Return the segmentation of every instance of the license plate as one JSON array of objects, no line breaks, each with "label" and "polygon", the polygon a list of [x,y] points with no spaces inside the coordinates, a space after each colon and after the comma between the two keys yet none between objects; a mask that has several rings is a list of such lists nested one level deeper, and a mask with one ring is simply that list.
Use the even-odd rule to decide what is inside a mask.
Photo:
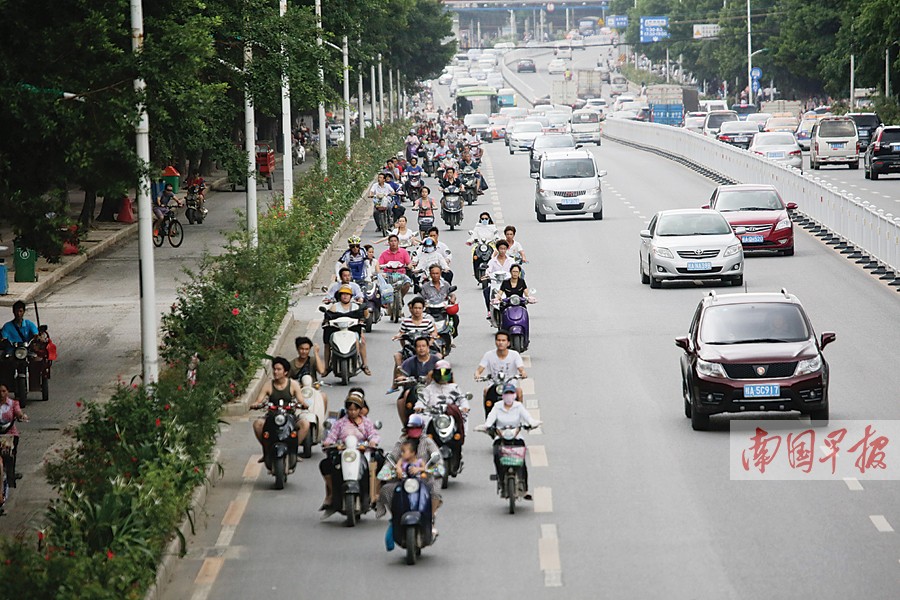
[{"label": "license plate", "polygon": [[891,143],[890,145],[892,150],[895,151],[900,151],[900,143]]},{"label": "license plate", "polygon": [[746,384],[744,387],[744,398],[775,398],[780,397],[780,384]]},{"label": "license plate", "polygon": [[762,243],[764,240],[764,236],[760,235],[748,235],[740,237],[743,243]]},{"label": "license plate", "polygon": [[768,158],[776,159],[777,158],[784,158],[785,154],[784,152],[770,152],[766,154]]},{"label": "license plate", "polygon": [[745,136],[736,136],[734,139],[735,142],[747,142],[748,140],[749,139]]},{"label": "license plate", "polygon": [[687,262],[687,271],[706,271],[711,270],[712,266],[711,262]]},{"label": "license plate", "polygon": [[576,198],[563,198],[560,204],[565,205],[576,205],[581,203],[580,199]]},{"label": "license plate", "polygon": [[846,144],[844,143],[831,143],[829,144],[832,149],[842,149],[844,148]]}]

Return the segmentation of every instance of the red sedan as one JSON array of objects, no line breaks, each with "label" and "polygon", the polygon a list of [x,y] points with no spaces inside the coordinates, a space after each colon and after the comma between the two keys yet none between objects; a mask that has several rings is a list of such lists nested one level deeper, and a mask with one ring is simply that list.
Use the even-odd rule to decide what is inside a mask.
[{"label": "red sedan", "polygon": [[765,250],[778,252],[786,256],[794,255],[794,244],[793,225],[788,211],[796,209],[796,203],[785,203],[773,185],[751,184],[739,185],[721,185],[716,188],[705,208],[717,210],[726,218],[740,240],[745,251]]}]

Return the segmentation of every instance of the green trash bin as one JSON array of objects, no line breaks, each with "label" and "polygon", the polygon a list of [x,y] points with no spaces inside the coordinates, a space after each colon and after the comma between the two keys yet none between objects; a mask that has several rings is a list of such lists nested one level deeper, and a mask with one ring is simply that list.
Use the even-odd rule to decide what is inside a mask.
[{"label": "green trash bin", "polygon": [[163,171],[161,179],[167,184],[171,184],[175,193],[179,193],[180,183],[181,177],[179,172],[172,166],[169,166]]},{"label": "green trash bin", "polygon": [[37,253],[33,250],[26,248],[16,247],[14,257],[14,269],[15,271],[14,282],[33,282],[37,281],[36,265],[37,257]]}]

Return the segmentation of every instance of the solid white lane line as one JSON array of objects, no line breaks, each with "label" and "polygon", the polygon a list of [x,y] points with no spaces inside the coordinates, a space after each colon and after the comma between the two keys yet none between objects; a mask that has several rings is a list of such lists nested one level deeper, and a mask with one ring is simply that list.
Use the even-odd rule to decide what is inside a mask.
[{"label": "solid white lane line", "polygon": [[532,467],[548,467],[548,461],[545,446],[539,445],[533,445],[528,448],[528,453],[530,457]]},{"label": "solid white lane line", "polygon": [[550,487],[535,487],[533,498],[534,506],[534,513],[553,513],[552,496],[552,491]]},{"label": "solid white lane line", "polygon": [[849,490],[854,491],[863,491],[864,488],[858,480],[858,479],[851,477],[845,477],[843,479],[847,486]]},{"label": "solid white lane line", "polygon": [[540,567],[544,574],[544,581],[545,587],[562,587],[561,568],[561,563],[559,553],[559,543],[556,526],[552,524],[541,524],[541,537],[539,540],[539,555]]},{"label": "solid white lane line", "polygon": [[876,528],[880,532],[893,532],[894,530],[887,520],[883,515],[870,515],[870,519]]}]

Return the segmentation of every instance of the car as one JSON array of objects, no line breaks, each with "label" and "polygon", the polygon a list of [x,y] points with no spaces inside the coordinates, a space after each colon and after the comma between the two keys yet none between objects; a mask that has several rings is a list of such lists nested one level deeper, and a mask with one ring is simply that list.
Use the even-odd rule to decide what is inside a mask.
[{"label": "car", "polygon": [[554,110],[546,112],[544,116],[548,122],[544,130],[544,133],[571,133],[571,128],[569,123],[570,115],[564,112],[560,112],[554,109]]},{"label": "car", "polygon": [[440,75],[437,81],[439,85],[449,85],[453,78],[453,74],[449,72]]},{"label": "car", "polygon": [[566,134],[541,134],[535,138],[529,153],[530,165],[530,172],[538,172],[540,165],[540,159],[542,154],[550,149],[554,150],[567,149],[572,150],[576,149],[576,142],[574,136]]},{"label": "car", "polygon": [[759,132],[754,138],[748,149],[749,151],[780,163],[786,164],[801,171],[803,163],[802,156],[802,151],[793,134],[789,132]]},{"label": "car", "polygon": [[522,59],[517,62],[516,67],[516,72],[521,73],[525,72],[536,73],[536,65],[532,59]]},{"label": "car", "polygon": [[702,111],[706,112],[719,111],[724,111],[729,109],[726,102],[722,100],[700,100],[699,105]]},{"label": "car", "polygon": [[510,120],[510,117],[505,115],[499,114],[501,115],[492,115],[490,118],[490,129],[492,140],[505,139],[506,135],[506,127]]},{"label": "car", "polygon": [[775,186],[765,184],[740,184],[736,185],[720,185],[713,191],[708,204],[702,208],[715,210],[722,214],[740,240],[745,251],[763,250],[774,251],[786,256],[792,256],[794,252],[794,242],[793,225],[789,212],[798,208],[794,202],[785,204]]},{"label": "car", "polygon": [[846,164],[851,170],[859,168],[859,141],[855,122],[851,118],[844,116],[827,116],[817,120],[810,133],[810,165],[813,170],[819,170],[823,164]]},{"label": "car", "polygon": [[745,120],[749,114],[757,113],[759,110],[757,106],[753,104],[743,103],[736,104],[731,105],[731,110],[737,113],[740,120]]},{"label": "car", "polygon": [[614,112],[609,115],[609,119],[634,120],[638,120],[638,110],[619,110]]},{"label": "car", "polygon": [[601,123],[603,119],[602,113],[586,108],[574,111],[571,118],[571,130],[576,142],[592,142],[599,146],[601,142],[602,127]]},{"label": "car", "polygon": [[339,124],[328,124],[326,132],[326,141],[329,146],[337,146],[341,144],[345,141],[345,134],[343,125]]},{"label": "car", "polygon": [[888,173],[900,173],[900,126],[881,126],[872,136],[872,142],[867,149],[864,157],[865,177],[872,180],[877,180],[880,175]]},{"label": "car", "polygon": [[706,112],[695,111],[697,112],[688,112],[685,116],[683,124],[683,128],[690,131],[701,134],[703,133],[703,127],[705,122]]},{"label": "car", "polygon": [[641,241],[639,250],[641,283],[649,284],[651,288],[661,288],[663,281],[718,279],[735,286],[743,286],[743,275],[744,259],[742,245],[724,216],[718,212],[704,209],[676,209],[661,211],[655,214],[647,228],[639,233]]},{"label": "car", "polygon": [[487,80],[488,72],[477,66],[474,66],[469,68],[469,75],[477,81],[479,82]]},{"label": "car", "polygon": [[573,56],[572,55],[572,51],[571,47],[562,46],[556,50],[555,54],[558,59],[572,60]]},{"label": "car", "polygon": [[803,117],[794,133],[796,139],[802,150],[808,151],[810,148],[810,135],[812,128],[818,118]]},{"label": "car", "polygon": [[490,128],[490,119],[486,114],[480,113],[472,113],[464,116],[463,123],[470,131],[474,131],[480,139],[491,142],[493,141]]},{"label": "car", "polygon": [[513,154],[518,151],[530,150],[535,138],[542,133],[543,127],[542,122],[530,119],[515,123],[514,127],[511,132],[508,128],[507,136],[509,153]]},{"label": "car", "polygon": [[498,89],[504,87],[504,79],[501,73],[492,72],[487,75],[486,81],[486,85],[491,86]]},{"label": "car", "polygon": [[612,108],[613,111],[623,110],[625,104],[635,102],[636,100],[634,96],[626,93],[622,93],[617,97],[613,103]]},{"label": "car", "polygon": [[592,109],[599,110],[605,112],[608,107],[608,103],[605,99],[601,98],[591,98],[586,100],[584,108],[587,109]]},{"label": "car", "polygon": [[798,298],[782,289],[780,293],[710,294],[702,299],[695,310],[687,335],[675,338],[675,344],[684,351],[680,359],[684,411],[695,431],[709,428],[710,416],[715,414],[778,411],[797,411],[809,417],[813,425],[826,426],[829,418],[829,366],[822,351],[837,338],[834,332],[822,332],[821,337],[816,336],[810,320]]},{"label": "car", "polygon": [[583,149],[562,150],[548,151],[542,155],[538,171],[531,173],[531,178],[536,179],[535,194],[535,209],[536,217],[539,222],[546,222],[548,215],[566,216],[584,214],[591,214],[595,220],[602,220],[603,214],[601,180],[607,172],[599,170],[591,153]]},{"label": "car", "polygon": [[712,137],[716,137],[723,122],[738,121],[739,119],[737,113],[733,111],[712,111],[706,114],[702,133],[707,136]]},{"label": "car", "polygon": [[850,117],[856,123],[860,146],[860,150],[863,151],[868,147],[872,134],[882,123],[880,117],[875,113],[848,113],[846,116]]},{"label": "car", "polygon": [[650,122],[652,119],[652,114],[651,109],[647,106],[643,106],[636,109],[636,115],[635,120],[643,122]]},{"label": "car", "polygon": [[560,74],[565,73],[568,67],[563,59],[556,58],[550,61],[548,65],[548,74]]},{"label": "car", "polygon": [[758,131],[764,131],[766,121],[773,116],[771,113],[754,113],[747,115],[745,122],[752,122],[758,126]]},{"label": "car", "polygon": [[504,138],[504,144],[509,148],[509,140],[511,135],[514,130],[516,124],[528,120],[529,118],[528,116],[518,115],[510,116],[505,128],[506,134]]},{"label": "car", "polygon": [[797,118],[789,116],[773,116],[766,121],[763,131],[768,132],[785,132],[793,134],[799,124],[799,120]]},{"label": "car", "polygon": [[750,145],[758,131],[758,127],[755,123],[751,123],[740,121],[727,121],[722,124],[716,137],[717,140],[746,150]]}]

